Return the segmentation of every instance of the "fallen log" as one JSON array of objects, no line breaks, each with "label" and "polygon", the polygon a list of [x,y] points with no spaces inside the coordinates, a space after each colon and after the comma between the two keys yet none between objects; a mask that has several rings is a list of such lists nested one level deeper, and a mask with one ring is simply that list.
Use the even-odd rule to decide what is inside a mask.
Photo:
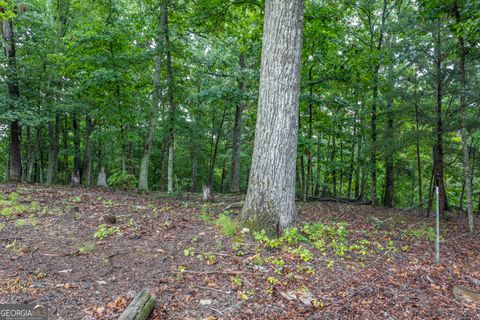
[{"label": "fallen log", "polygon": [[120,316],[118,320],[145,320],[149,317],[155,305],[156,301],[155,296],[150,293],[146,288],[136,295],[132,301]]},{"label": "fallen log", "polygon": [[453,290],[453,293],[456,298],[459,299],[469,302],[473,302],[479,305],[480,305],[480,293],[460,286],[455,286]]},{"label": "fallen log", "polygon": [[310,197],[307,199],[311,201],[328,202],[332,202],[345,203],[363,205],[371,205],[371,201],[367,201],[360,199],[337,198],[335,198],[337,197]]}]

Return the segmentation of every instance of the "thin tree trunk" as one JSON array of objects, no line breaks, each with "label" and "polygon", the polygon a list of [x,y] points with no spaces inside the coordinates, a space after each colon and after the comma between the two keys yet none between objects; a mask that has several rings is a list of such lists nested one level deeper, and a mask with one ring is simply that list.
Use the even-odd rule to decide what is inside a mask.
[{"label": "thin tree trunk", "polygon": [[297,146],[298,116],[298,110],[300,91],[300,72],[303,18],[303,0],[288,0],[280,1],[266,0],[265,9],[258,109],[253,155],[248,188],[242,215],[243,219],[250,221],[251,225],[259,229],[265,229],[268,235],[278,234],[295,221],[298,217],[295,205],[295,173]]},{"label": "thin tree trunk", "polygon": [[173,166],[174,156],[175,118],[175,113],[174,96],[173,92],[174,88],[174,79],[172,63],[171,52],[171,48],[169,31],[168,18],[168,10],[169,0],[164,0],[162,7],[165,17],[165,43],[167,71],[167,78],[168,82],[167,91],[169,106],[169,135],[167,177],[167,190],[169,194],[173,194],[173,172],[174,168]]},{"label": "thin tree trunk", "polygon": [[59,139],[61,128],[61,124],[60,117],[57,113],[55,116],[55,122],[50,121],[48,125],[48,135],[49,139],[48,156],[47,184],[53,184],[57,182],[58,166],[59,143]]},{"label": "thin tree trunk", "polygon": [[387,118],[386,125],[386,134],[385,138],[386,142],[385,153],[385,183],[384,206],[388,208],[393,207],[394,189],[394,166],[393,162],[394,144],[393,138],[394,123],[391,97],[389,97],[387,103],[387,107],[386,114]]},{"label": "thin tree trunk", "polygon": [[420,145],[419,122],[419,108],[418,104],[417,85],[417,75],[415,75],[414,94],[415,114],[415,118],[416,124],[415,122],[416,144],[417,169],[418,189],[418,209],[420,214],[423,215],[423,206],[422,183],[422,171],[421,166],[420,149]]},{"label": "thin tree trunk", "polygon": [[[232,154],[231,175],[230,192],[235,193],[239,192],[240,188],[240,179],[241,147],[241,136],[243,125],[243,112],[246,106],[246,105],[242,97],[240,102],[236,105],[234,125],[233,136]],[[238,81],[238,86],[241,95],[245,90],[245,83],[244,78],[242,73],[246,67],[245,56],[242,52],[239,57],[239,65],[241,74]]]},{"label": "thin tree trunk", "polygon": [[332,191],[333,197],[336,197],[337,195],[337,177],[336,172],[337,174],[335,158],[336,158],[336,139],[335,134],[334,132],[332,139],[332,146],[330,162],[332,166],[332,172],[331,170],[332,178]]},{"label": "thin tree trunk", "polygon": [[93,146],[92,137],[93,129],[93,125],[91,117],[88,114],[86,117],[86,156],[85,154],[86,160],[86,182],[88,186],[93,186]]},{"label": "thin tree trunk", "polygon": [[[474,232],[475,220],[474,222],[473,203],[472,176],[470,168],[469,140],[467,125],[467,112],[466,89],[466,80],[465,63],[467,51],[466,50],[463,36],[461,32],[458,37],[459,62],[460,76],[460,94],[461,120],[462,129],[461,132],[462,147],[463,151],[464,173],[464,181],[466,189],[467,203],[467,212],[469,223],[469,228],[470,232]],[[457,25],[461,25],[461,18],[458,0],[454,4],[455,16]]]},{"label": "thin tree trunk", "polygon": [[[222,135],[223,126],[226,116],[227,108],[226,104],[225,104],[218,130],[216,133],[215,142],[213,146],[213,152],[211,156],[210,163],[208,179],[208,186],[213,192],[214,182],[214,174],[215,168],[218,152],[219,143]],[[214,138],[213,130],[212,131],[212,142]],[[212,123],[212,130],[214,127],[214,120]]]},{"label": "thin tree trunk", "polygon": [[156,48],[155,63],[155,67],[153,81],[152,106],[148,124],[147,135],[144,142],[144,147],[143,154],[140,165],[138,189],[141,191],[149,192],[148,173],[151,151],[160,108],[161,82],[161,71],[162,57],[164,53],[164,48],[166,15],[166,11],[162,9],[162,13],[159,24],[159,35],[157,38],[158,47]]},{"label": "thin tree trunk", "polygon": [[40,127],[36,128],[36,136],[35,157],[35,161],[37,165],[38,171],[38,182],[42,184],[44,183],[43,159],[43,147],[42,134],[42,130]]},{"label": "thin tree trunk", "polygon": [[[2,25],[3,45],[5,54],[7,61],[7,78],[8,96],[11,101],[9,104],[9,110],[14,111],[15,106],[14,101],[19,100],[20,94],[17,73],[16,50],[13,27],[13,20],[3,20]],[[10,122],[10,135],[9,156],[10,162],[9,179],[12,181],[20,181],[22,178],[22,155],[21,132],[21,127],[18,120],[16,119]],[[0,12],[4,14],[5,10],[4,7],[0,7]]]},{"label": "thin tree trunk", "polygon": [[27,125],[26,132],[26,167],[24,171],[26,175],[27,176],[23,178],[28,182],[33,182],[34,176],[35,154],[35,150],[33,142],[33,139],[31,135],[31,127]]},{"label": "thin tree trunk", "polygon": [[322,157],[321,150],[321,146],[322,134],[320,133],[318,137],[317,145],[316,158],[316,177],[314,194],[317,198],[320,194],[320,190],[321,172]]},{"label": "thin tree trunk", "polygon": [[71,184],[74,185],[78,185],[77,181],[80,181],[81,175],[81,170],[80,147],[80,130],[78,120],[78,116],[75,112],[72,116],[72,123],[74,138],[74,162],[72,178]]},{"label": "thin tree trunk", "polygon": [[439,213],[442,218],[446,218],[445,211],[448,207],[447,202],[444,181],[444,172],[443,149],[443,130],[442,107],[443,85],[442,61],[443,59],[441,35],[441,28],[440,19],[437,17],[437,23],[436,30],[434,34],[435,42],[434,50],[436,70],[436,106],[435,110],[436,116],[435,131],[436,143],[435,148],[436,154],[434,168],[435,166],[435,179],[436,183],[435,185],[439,187],[439,194],[440,200]]}]

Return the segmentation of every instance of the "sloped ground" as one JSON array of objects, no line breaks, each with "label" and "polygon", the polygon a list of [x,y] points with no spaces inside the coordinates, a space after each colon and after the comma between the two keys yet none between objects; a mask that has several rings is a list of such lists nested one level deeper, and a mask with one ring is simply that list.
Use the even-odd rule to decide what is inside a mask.
[{"label": "sloped ground", "polygon": [[[299,203],[299,213],[309,227],[299,227],[281,240],[238,232],[227,217],[235,215],[233,203],[239,200],[232,197],[219,198],[215,204],[204,205],[193,195],[171,198],[154,194],[147,196],[105,190],[31,185],[0,185],[0,303],[46,303],[54,319],[116,319],[137,291],[146,287],[156,294],[158,302],[151,319],[449,319],[480,319],[480,307],[453,298],[452,291],[454,284],[480,291],[480,235],[467,235],[464,219],[442,223],[441,262],[434,264],[434,245],[431,241],[433,218],[424,220],[407,211],[327,203]],[[118,217],[114,226],[106,225],[102,232],[97,232],[108,214]],[[218,227],[213,222],[222,211],[226,214]],[[233,227],[235,235],[228,237],[221,233],[222,225],[228,234]]]}]

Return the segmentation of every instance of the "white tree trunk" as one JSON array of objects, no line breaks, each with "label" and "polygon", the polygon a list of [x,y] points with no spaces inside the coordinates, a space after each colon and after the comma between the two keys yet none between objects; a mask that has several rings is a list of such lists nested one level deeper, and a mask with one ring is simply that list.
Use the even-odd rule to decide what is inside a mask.
[{"label": "white tree trunk", "polygon": [[303,0],[267,0],[265,6],[265,14],[260,81],[259,98],[254,147],[248,189],[242,215],[243,219],[249,222],[254,228],[264,229],[270,234],[278,234],[297,219],[295,204],[295,164],[297,148],[298,112],[300,89],[300,71],[303,19]]},{"label": "white tree trunk", "polygon": [[169,194],[172,194],[173,192],[173,164],[174,152],[173,143],[171,143],[169,147],[168,154],[168,171],[167,175],[168,183],[167,190]]}]

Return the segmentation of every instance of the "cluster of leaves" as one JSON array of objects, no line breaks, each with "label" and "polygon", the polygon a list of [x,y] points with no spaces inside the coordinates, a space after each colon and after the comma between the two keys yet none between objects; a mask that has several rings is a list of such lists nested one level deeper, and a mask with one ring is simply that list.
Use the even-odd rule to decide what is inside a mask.
[{"label": "cluster of leaves", "polygon": [[[37,213],[42,209],[37,201],[33,201],[29,204],[20,203],[18,193],[12,192],[6,197],[0,199],[0,216],[7,218],[12,219],[16,217],[31,216],[30,219],[31,225],[36,225],[36,220],[34,216]],[[27,220],[23,219],[16,220],[16,226],[24,226],[27,224]]]},{"label": "cluster of leaves", "polygon": [[94,234],[94,238],[98,238],[98,239],[102,240],[108,237],[116,234],[120,232],[120,228],[117,226],[107,227],[105,224],[101,224],[98,228],[96,232]]},{"label": "cluster of leaves", "polygon": [[420,227],[412,229],[408,229],[403,231],[403,235],[406,237],[411,237],[413,238],[425,240],[434,241],[436,237],[436,233],[434,228],[429,226],[423,223]]},{"label": "cluster of leaves", "polygon": [[[254,238],[268,248],[273,249],[281,247],[297,256],[305,262],[311,260],[313,256],[309,249],[305,246],[308,245],[319,251],[324,255],[330,252],[342,258],[348,254],[352,257],[359,257],[367,255],[373,244],[367,239],[355,241],[349,241],[347,237],[349,233],[348,224],[343,222],[329,224],[317,222],[316,223],[306,224],[299,228],[295,227],[286,229],[281,237],[275,238],[269,238],[264,230],[258,232],[254,232]],[[292,246],[299,245],[294,248]]]}]

